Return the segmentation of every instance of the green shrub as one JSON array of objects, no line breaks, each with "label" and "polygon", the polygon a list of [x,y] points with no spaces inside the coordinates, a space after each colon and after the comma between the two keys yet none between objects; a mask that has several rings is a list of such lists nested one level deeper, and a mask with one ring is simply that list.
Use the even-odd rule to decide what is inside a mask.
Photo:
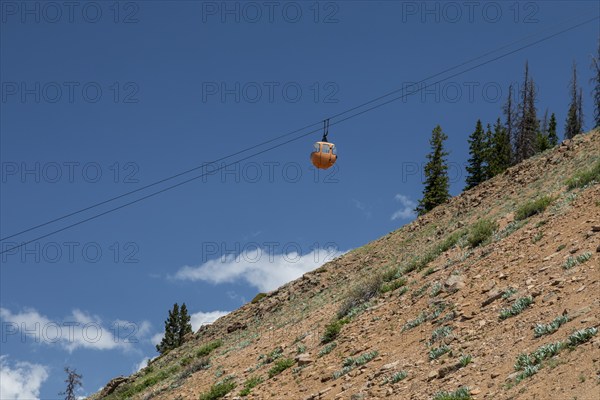
[{"label": "green shrub", "polygon": [[472,361],[472,356],[470,355],[464,355],[459,359],[459,363],[463,368],[470,364]]},{"label": "green shrub", "polygon": [[294,363],[295,363],[293,359],[282,359],[278,361],[277,361],[273,367],[268,371],[269,378],[271,378],[277,375],[294,365]]},{"label": "green shrub", "polygon": [[199,400],[216,400],[224,397],[235,388],[235,383],[231,379],[227,379],[222,382],[212,385],[209,392],[201,394],[199,397]]},{"label": "green shrub", "polygon": [[263,382],[263,378],[261,377],[252,377],[247,379],[244,383],[244,387],[240,392],[240,396],[244,397],[250,394],[251,390],[258,385]]},{"label": "green shrub", "polygon": [[478,246],[488,240],[498,228],[498,224],[494,221],[487,219],[481,219],[474,224],[471,228],[468,235],[467,240],[469,245],[473,248]]},{"label": "green shrub", "polygon": [[326,344],[331,342],[336,339],[340,332],[343,325],[346,323],[344,319],[338,320],[332,322],[325,327],[325,331],[321,340],[321,344]]},{"label": "green shrub", "polygon": [[553,333],[559,329],[559,327],[569,321],[569,317],[566,315],[561,315],[548,324],[536,324],[534,328],[534,336],[539,337]]},{"label": "green shrub", "polygon": [[381,274],[375,274],[365,279],[360,283],[353,287],[348,294],[337,313],[337,318],[341,319],[347,316],[352,309],[365,303],[375,296],[379,293],[383,283],[383,277],[385,273]]},{"label": "green shrub", "polygon": [[223,344],[222,340],[216,340],[202,346],[197,350],[196,355],[197,357],[201,357],[210,355],[215,349],[219,348]]},{"label": "green shrub", "polygon": [[260,292],[262,293],[258,293],[251,301],[252,304],[258,303],[261,300],[267,296],[267,295],[268,294]]},{"label": "green shrub", "polygon": [[586,342],[590,340],[594,336],[598,333],[598,329],[594,327],[585,329],[579,330],[570,335],[567,340],[567,345],[570,347],[574,347],[578,345]]},{"label": "green shrub", "polygon": [[344,361],[342,370],[337,371],[333,374],[333,378],[336,379],[346,374],[358,366],[361,366],[367,363],[373,359],[379,354],[376,350],[371,352],[365,353],[356,358],[350,357],[346,358]]},{"label": "green shrub", "polygon": [[429,353],[429,358],[430,360],[434,360],[451,351],[450,347],[446,345],[443,345],[437,348],[432,348]]},{"label": "green shrub", "polygon": [[433,400],[469,400],[472,398],[468,387],[462,387],[453,392],[448,392],[444,391],[442,392],[438,392],[433,398]]},{"label": "green shrub", "polygon": [[318,357],[322,357],[328,354],[338,345],[334,342],[331,343],[329,343],[326,345],[319,351],[318,356]]},{"label": "green shrub", "polygon": [[404,371],[400,371],[395,373],[391,376],[390,382],[392,383],[396,383],[406,378],[408,374]]},{"label": "green shrub", "polygon": [[572,190],[576,188],[581,188],[591,183],[596,183],[600,182],[600,159],[590,169],[583,171],[577,173],[566,182],[568,190]]},{"label": "green shrub", "polygon": [[519,207],[515,213],[514,217],[516,221],[524,220],[532,216],[543,212],[554,200],[554,198],[549,196],[543,196],[535,200],[528,202]]},{"label": "green shrub", "polygon": [[385,293],[396,290],[397,289],[405,285],[406,285],[407,281],[405,278],[398,278],[400,279],[391,280],[393,281],[383,283],[380,289],[380,293]]},{"label": "green shrub", "polygon": [[503,320],[519,314],[523,311],[533,303],[533,299],[530,295],[529,297],[520,298],[516,300],[513,304],[510,309],[502,309],[500,313],[500,319]]}]

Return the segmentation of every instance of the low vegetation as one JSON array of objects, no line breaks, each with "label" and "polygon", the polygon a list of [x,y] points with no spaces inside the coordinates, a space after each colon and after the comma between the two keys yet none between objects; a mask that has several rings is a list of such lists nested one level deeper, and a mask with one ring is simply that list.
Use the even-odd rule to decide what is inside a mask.
[{"label": "low vegetation", "polygon": [[502,320],[518,315],[531,305],[533,302],[533,298],[530,296],[517,299],[509,309],[502,309],[500,312],[500,319]]},{"label": "low vegetation", "polygon": [[262,377],[251,377],[246,380],[243,385],[244,386],[242,390],[240,392],[240,396],[244,397],[249,395],[250,394],[252,389],[264,381]]},{"label": "low vegetation", "polygon": [[229,378],[224,380],[213,385],[207,393],[203,393],[199,396],[199,400],[215,400],[220,399],[224,397],[235,388],[235,384],[231,378]]},{"label": "low vegetation", "polygon": [[568,270],[580,264],[584,263],[589,260],[592,256],[592,252],[586,252],[576,257],[569,257],[565,262],[563,265],[563,268]]},{"label": "low vegetation", "polygon": [[530,201],[524,204],[517,209],[514,217],[516,221],[524,220],[530,217],[543,212],[554,200],[554,198],[550,196],[543,196],[535,200]]},{"label": "low vegetation", "polygon": [[536,324],[534,328],[534,334],[535,338],[551,334],[557,331],[561,326],[569,321],[568,315],[561,315],[553,320],[553,321],[547,324]]},{"label": "low vegetation", "polygon": [[481,219],[475,223],[471,229],[467,238],[467,241],[470,246],[474,248],[484,243],[491,238],[494,233],[498,228],[498,224],[494,221],[487,219]]},{"label": "low vegetation", "polygon": [[214,350],[222,346],[223,343],[222,340],[216,340],[211,342],[200,347],[196,352],[196,356],[198,357],[202,357],[210,355]]},{"label": "low vegetation", "polygon": [[282,359],[277,361],[273,367],[268,371],[268,375],[270,379],[271,378],[279,374],[285,370],[293,366],[295,362],[294,361],[293,359],[285,358],[287,359]]},{"label": "low vegetation", "polygon": [[597,334],[598,329],[594,327],[585,329],[579,330],[568,336],[567,340],[563,342],[549,343],[541,346],[533,352],[528,354],[523,353],[518,356],[514,366],[515,371],[521,371],[516,378],[516,384],[527,378],[537,373],[542,367],[543,361],[558,355],[564,348],[573,348],[588,341]]},{"label": "low vegetation", "polygon": [[581,188],[591,184],[600,182],[600,160],[593,165],[590,169],[578,172],[569,179],[566,182],[568,190],[572,190],[577,188]]},{"label": "low vegetation", "polygon": [[363,365],[367,363],[373,359],[379,354],[376,350],[371,352],[365,353],[356,358],[352,357],[347,357],[344,361],[342,370],[336,371],[333,375],[333,379],[337,379],[342,376],[345,375],[355,368]]},{"label": "low vegetation", "polygon": [[442,345],[442,346],[436,348],[432,348],[429,352],[429,358],[430,360],[434,360],[451,351],[450,347],[446,345]]},{"label": "low vegetation", "polygon": [[472,399],[469,388],[465,387],[462,387],[453,392],[448,392],[444,391],[442,392],[438,392],[433,398],[433,400],[468,400]]}]

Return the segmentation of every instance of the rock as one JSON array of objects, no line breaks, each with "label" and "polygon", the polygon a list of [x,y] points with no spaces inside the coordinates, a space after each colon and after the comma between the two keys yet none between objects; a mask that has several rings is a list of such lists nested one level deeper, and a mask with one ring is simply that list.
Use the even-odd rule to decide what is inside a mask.
[{"label": "rock", "polygon": [[399,363],[399,361],[397,361],[383,365],[380,369],[380,371],[387,371],[392,369],[396,367]]},{"label": "rock", "polygon": [[436,378],[437,378],[438,374],[438,371],[434,371],[436,370],[432,371],[428,374],[427,380],[430,381]]},{"label": "rock", "polygon": [[502,297],[503,293],[500,290],[496,289],[489,293],[489,294],[487,298],[482,302],[481,307],[483,308]]},{"label": "rock", "polygon": [[297,356],[296,355],[295,359],[299,367],[300,366],[305,366],[310,364],[314,362],[314,359],[309,355],[311,354],[301,354]]},{"label": "rock", "polygon": [[488,292],[493,289],[496,285],[496,282],[493,280],[489,280],[484,286],[482,289],[482,293],[484,293]]},{"label": "rock", "polygon": [[453,293],[465,287],[465,282],[463,277],[459,275],[452,275],[444,282],[444,287],[447,292]]},{"label": "rock", "polygon": [[592,231],[593,232],[600,232],[600,225],[595,225],[594,226],[593,225],[591,229]]},{"label": "rock", "polygon": [[600,253],[600,245],[599,245],[596,250],[596,252]]},{"label": "rock", "polygon": [[100,393],[98,397],[103,398],[109,395],[114,392],[117,388],[119,386],[124,383],[128,380],[127,378],[123,376],[119,376],[119,377],[114,378],[110,381],[107,384]]},{"label": "rock", "polygon": [[235,322],[234,324],[228,326],[227,329],[227,333],[231,333],[239,330],[243,330],[247,328],[247,325],[239,322]]}]

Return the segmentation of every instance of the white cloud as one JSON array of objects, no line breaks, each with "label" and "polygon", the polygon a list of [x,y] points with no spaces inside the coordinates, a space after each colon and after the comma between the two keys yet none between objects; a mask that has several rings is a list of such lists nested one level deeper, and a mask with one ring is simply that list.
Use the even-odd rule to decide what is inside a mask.
[{"label": "white cloud", "polygon": [[210,260],[198,266],[183,266],[175,275],[175,279],[195,281],[203,281],[215,284],[230,283],[238,281],[245,281],[262,292],[274,290],[280,286],[301,276],[305,273],[313,270],[336,257],[344,253],[334,248],[318,249],[306,254],[300,254],[296,252],[290,252],[282,254],[273,254],[264,249],[259,248],[245,251],[236,256],[230,255],[216,259]]},{"label": "white cloud", "polygon": [[408,197],[402,194],[398,194],[393,198],[399,202],[402,208],[393,213],[390,220],[403,219],[409,219],[413,218],[417,215],[414,210],[417,204]]},{"label": "white cloud", "polygon": [[13,337],[33,343],[43,343],[47,345],[59,345],[71,352],[77,349],[111,350],[115,349],[128,350],[142,337],[148,334],[151,325],[145,321],[138,324],[127,321],[117,320],[109,325],[104,324],[100,318],[77,309],[73,310],[71,314],[60,321],[54,321],[32,309],[26,309],[21,312],[14,313],[5,308],[0,308],[0,316],[4,321],[7,341]]},{"label": "white cloud", "polygon": [[43,383],[48,377],[48,368],[42,365],[25,362],[15,362],[13,366],[9,365],[8,356],[0,356],[0,399],[13,400],[26,400],[39,399],[40,388]]},{"label": "white cloud", "polygon": [[150,342],[155,346],[159,344],[162,340],[164,335],[164,333],[157,333],[150,338]]},{"label": "white cloud", "polygon": [[213,323],[215,321],[219,318],[228,314],[228,311],[214,311],[210,312],[198,312],[191,315],[191,323],[193,331],[197,331],[201,326]]},{"label": "white cloud", "polygon": [[139,363],[135,365],[133,371],[134,373],[139,371],[147,366],[149,361],[150,361],[150,357],[144,357]]},{"label": "white cloud", "polygon": [[353,199],[351,200],[356,209],[360,210],[365,216],[368,220],[372,216],[371,207],[368,207],[357,199]]}]

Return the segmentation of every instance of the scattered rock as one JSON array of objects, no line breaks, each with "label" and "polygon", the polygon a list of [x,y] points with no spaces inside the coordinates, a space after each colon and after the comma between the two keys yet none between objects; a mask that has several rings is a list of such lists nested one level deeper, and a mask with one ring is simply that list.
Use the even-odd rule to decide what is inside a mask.
[{"label": "scattered rock", "polygon": [[314,362],[314,359],[309,355],[311,354],[301,354],[297,356],[296,355],[295,359],[299,367],[300,366],[305,366],[310,364]]},{"label": "scattered rock", "polygon": [[465,287],[465,280],[463,276],[459,275],[452,275],[445,281],[444,286],[445,290],[450,293],[453,293]]},{"label": "scattered rock", "polygon": [[227,328],[227,332],[230,333],[240,330],[243,330],[247,328],[247,325],[239,322],[235,322],[234,324],[228,326]]},{"label": "scattered rock", "polygon": [[107,384],[104,388],[100,393],[99,398],[103,398],[109,395],[115,391],[118,387],[119,386],[124,383],[128,380],[127,378],[123,376],[119,376],[119,377],[114,378],[110,381]]}]

